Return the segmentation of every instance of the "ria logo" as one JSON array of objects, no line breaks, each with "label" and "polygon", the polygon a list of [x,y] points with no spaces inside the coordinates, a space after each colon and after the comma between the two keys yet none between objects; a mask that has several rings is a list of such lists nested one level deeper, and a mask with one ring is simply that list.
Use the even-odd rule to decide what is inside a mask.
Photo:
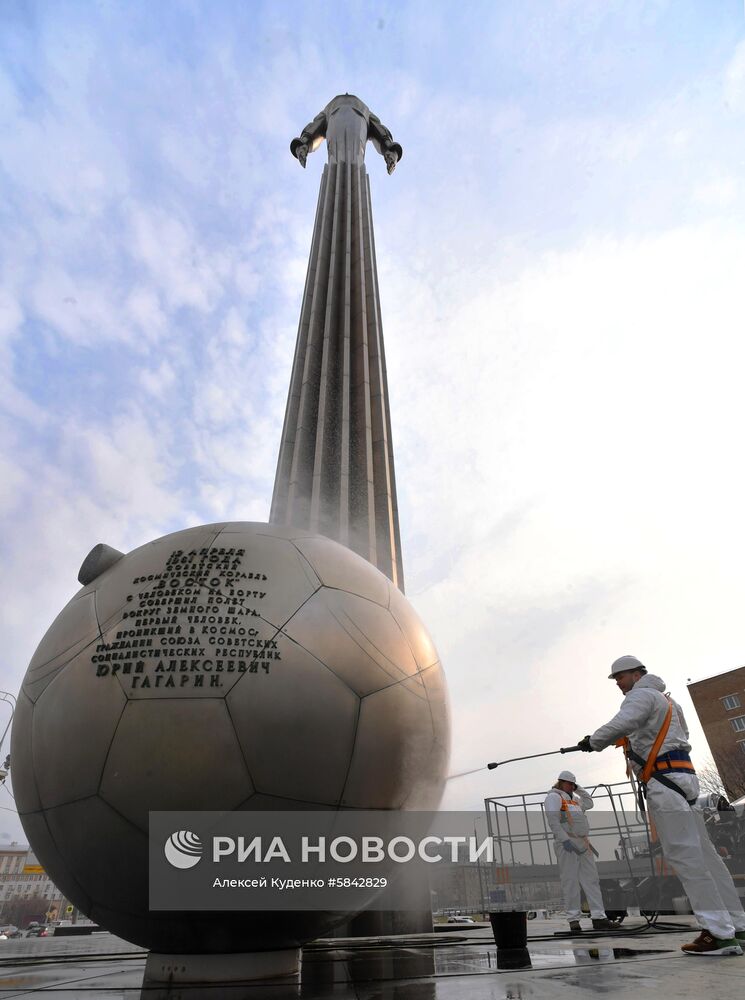
[{"label": "ria logo", "polygon": [[168,838],[165,844],[164,852],[166,858],[171,865],[180,869],[187,869],[195,866],[201,858],[203,849],[200,838],[195,834],[189,831],[177,831]]}]

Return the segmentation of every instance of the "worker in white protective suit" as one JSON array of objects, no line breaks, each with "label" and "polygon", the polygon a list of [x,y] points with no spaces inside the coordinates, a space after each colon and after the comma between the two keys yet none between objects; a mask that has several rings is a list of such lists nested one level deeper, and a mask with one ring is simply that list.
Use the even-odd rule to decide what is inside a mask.
[{"label": "worker in white protective suit", "polygon": [[639,781],[666,860],[672,866],[681,882],[702,930],[697,939],[681,947],[686,954],[706,956],[743,955],[742,944],[745,940],[745,913],[731,877],[706,832],[703,815],[693,808],[699,793],[699,784],[689,754],[688,730],[680,707],[665,694],[665,684],[661,678],[647,673],[646,667],[634,656],[623,656],[612,663],[610,676],[625,696],[621,709],[608,723],[580,741],[579,746],[586,751],[600,751],[622,740],[628,762]]},{"label": "worker in white protective suit", "polygon": [[608,930],[612,926],[605,912],[594,855],[589,839],[589,825],[585,812],[593,808],[594,804],[592,797],[577,784],[575,774],[563,770],[544,800],[544,808],[547,820],[554,837],[554,847],[558,862],[563,900],[571,932],[581,933],[580,889],[583,889],[589,906],[593,929]]}]

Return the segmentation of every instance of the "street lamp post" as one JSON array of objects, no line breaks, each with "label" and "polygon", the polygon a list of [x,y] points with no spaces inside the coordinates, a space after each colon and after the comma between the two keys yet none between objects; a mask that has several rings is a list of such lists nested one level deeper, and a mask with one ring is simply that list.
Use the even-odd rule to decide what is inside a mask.
[{"label": "street lamp post", "polygon": [[[2,759],[2,746],[9,731],[13,720],[16,704],[16,700],[14,696],[8,692],[0,691],[0,701],[3,701],[10,705],[11,710],[10,717],[0,738],[0,759]],[[7,776],[10,765],[10,755],[8,755],[0,768],[0,784],[4,783]]]}]

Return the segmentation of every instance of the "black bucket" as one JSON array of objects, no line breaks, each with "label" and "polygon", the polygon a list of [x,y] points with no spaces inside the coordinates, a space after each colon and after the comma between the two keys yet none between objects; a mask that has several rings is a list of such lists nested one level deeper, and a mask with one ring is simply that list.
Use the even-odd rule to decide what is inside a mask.
[{"label": "black bucket", "polygon": [[530,955],[527,946],[527,914],[523,911],[490,912],[489,916],[497,949],[497,966],[501,969],[515,969],[531,967]]}]

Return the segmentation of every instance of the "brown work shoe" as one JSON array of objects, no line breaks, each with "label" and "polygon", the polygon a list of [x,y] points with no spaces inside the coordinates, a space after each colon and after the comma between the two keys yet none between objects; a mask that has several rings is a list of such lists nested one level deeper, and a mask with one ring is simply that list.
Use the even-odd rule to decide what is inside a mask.
[{"label": "brown work shoe", "polygon": [[582,933],[581,925],[579,920],[570,920],[569,923],[569,928],[571,933]]},{"label": "brown work shoe", "polygon": [[727,939],[717,939],[707,930],[703,930],[695,940],[682,946],[682,950],[685,954],[697,956],[735,956],[744,954],[740,944],[735,938]]},{"label": "brown work shoe", "polygon": [[611,921],[606,918],[592,918],[592,926],[594,930],[611,930],[614,926]]}]

